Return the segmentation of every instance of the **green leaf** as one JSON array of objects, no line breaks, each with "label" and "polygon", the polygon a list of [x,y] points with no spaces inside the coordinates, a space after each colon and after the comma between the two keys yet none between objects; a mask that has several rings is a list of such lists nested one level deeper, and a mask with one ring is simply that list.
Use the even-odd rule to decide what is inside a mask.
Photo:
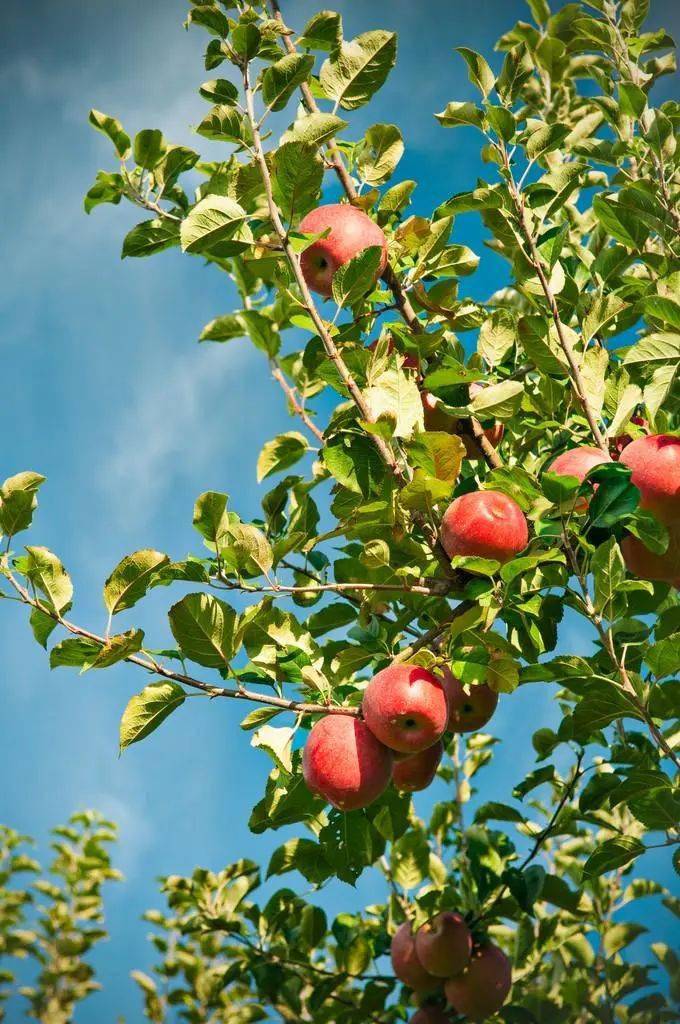
[{"label": "green leaf", "polygon": [[483,419],[492,416],[500,420],[510,420],[515,416],[521,403],[525,385],[518,381],[507,380],[484,388],[470,401],[470,407],[475,415]]},{"label": "green leaf", "polygon": [[292,95],[299,86],[308,80],[315,63],[315,58],[311,55],[305,55],[297,53],[288,53],[273,64],[266,68],[262,76],[262,94],[264,103],[274,111],[283,109]]},{"label": "green leaf", "polygon": [[509,143],[514,138],[517,127],[515,117],[509,110],[504,107],[495,106],[487,104],[485,112],[485,117],[487,122],[498,137]]},{"label": "green leaf", "polygon": [[49,605],[58,613],[62,613],[70,604],[73,594],[73,586],[70,578],[63,565],[56,555],[44,547],[27,546],[28,557],[25,561],[24,573],[36,589],[46,598]]},{"label": "green leaf", "polygon": [[130,700],[125,709],[120,724],[119,742],[121,752],[130,745],[147,737],[177,708],[184,702],[186,694],[182,687],[174,681],[164,680],[150,684]]},{"label": "green leaf", "polygon": [[357,167],[360,176],[368,185],[381,185],[389,179],[394,171],[404,152],[404,145],[401,132],[397,126],[389,124],[375,124],[367,130],[363,141],[358,148]]},{"label": "green leaf", "polygon": [[619,82],[619,101],[621,113],[629,117],[639,118],[645,109],[647,104],[647,97],[644,91],[640,87],[629,82]]},{"label": "green leaf", "polygon": [[520,44],[509,50],[506,54],[501,71],[496,83],[496,90],[502,101],[506,103],[513,103],[519,94],[522,87],[532,75],[534,66],[533,60],[526,46]]},{"label": "green leaf", "polygon": [[606,528],[615,525],[623,517],[637,508],[640,498],[639,491],[630,481],[630,477],[625,467],[619,464],[606,464],[597,467],[588,474],[588,480],[599,485],[589,505],[589,517],[593,526]]},{"label": "green leaf", "polygon": [[170,609],[168,616],[171,630],[184,655],[193,661],[206,667],[227,669],[236,652],[235,636],[237,617],[236,612],[229,605],[210,594],[200,593],[193,593],[185,596]]},{"label": "green leaf", "polygon": [[395,33],[379,30],[364,33],[350,41],[344,40],[324,63],[320,73],[320,83],[326,97],[339,103],[342,108],[348,110],[356,109],[368,102],[384,83],[396,59],[397,38]]},{"label": "green leaf", "polygon": [[134,142],[134,159],[139,167],[148,170],[155,168],[165,154],[166,148],[161,130],[156,129],[145,129],[137,133]]},{"label": "green leaf", "polygon": [[228,533],[229,527],[229,518],[226,512],[228,497],[225,493],[209,491],[203,493],[198,497],[194,506],[193,517],[193,525],[214,550],[218,549]]},{"label": "green leaf", "polygon": [[601,225],[607,233],[627,247],[636,250],[641,250],[650,232],[644,222],[634,211],[622,204],[617,196],[613,195],[606,196],[596,195],[593,200],[593,211]]},{"label": "green leaf", "polygon": [[595,606],[598,612],[605,618],[612,619],[622,611],[622,597],[625,610],[625,598],[620,588],[625,578],[625,567],[619,545],[613,536],[598,547],[592,559],[591,565],[595,586]]},{"label": "green leaf", "polygon": [[0,532],[9,538],[31,525],[34,512],[37,507],[37,491],[46,478],[42,475],[29,471],[25,471],[6,479],[0,487]]},{"label": "green leaf", "polygon": [[84,210],[88,215],[97,205],[108,203],[115,205],[119,204],[124,192],[124,182],[121,174],[113,174],[103,171],[98,171],[95,182],[88,191],[84,199]]},{"label": "green leaf", "polygon": [[237,571],[252,575],[267,574],[273,565],[273,552],[269,542],[261,530],[249,524],[239,522],[230,526],[228,542],[219,550],[225,561]]},{"label": "green leaf", "polygon": [[128,135],[124,131],[121,123],[115,118],[94,109],[89,112],[89,120],[94,128],[107,136],[113,144],[118,156],[123,160],[129,157],[131,150],[131,141]]},{"label": "green leaf", "polygon": [[650,295],[643,298],[640,304],[643,313],[646,318],[659,320],[680,331],[680,304],[671,297],[659,295]]},{"label": "green leaf", "polygon": [[680,333],[664,332],[658,332],[645,336],[628,350],[623,361],[625,366],[639,365],[652,367],[669,363],[680,362]]},{"label": "green leaf", "polygon": [[407,375],[400,369],[388,369],[374,379],[373,384],[364,391],[363,396],[369,412],[369,422],[376,423],[386,416],[393,425],[392,436],[406,438],[410,437],[416,429],[423,429],[423,408],[419,389],[412,375]]},{"label": "green leaf", "polygon": [[475,813],[474,818],[475,823],[484,823],[489,820],[493,820],[518,823],[522,823],[526,820],[522,814],[515,808],[507,804],[495,802],[487,802],[480,806]]},{"label": "green leaf", "polygon": [[202,84],[199,89],[200,96],[215,105],[230,105],[237,102],[239,94],[237,88],[231,81],[224,79],[213,79]]},{"label": "green leaf", "polygon": [[477,350],[484,360],[492,367],[499,365],[512,349],[517,339],[517,325],[516,320],[511,311],[506,309],[498,309],[493,312],[480,328],[477,346]]},{"label": "green leaf", "polygon": [[328,441],[323,450],[323,461],[334,478],[349,490],[367,497],[379,490],[384,480],[384,466],[373,444],[369,439],[355,435],[347,435]]},{"label": "green leaf", "polygon": [[58,667],[76,667],[84,669],[89,668],[101,650],[101,645],[95,641],[85,638],[69,637],[54,646],[50,653],[49,663],[52,670]]},{"label": "green leaf", "polygon": [[647,650],[644,656],[645,661],[657,678],[673,675],[680,666],[680,631],[658,641]]},{"label": "green leaf", "polygon": [[549,125],[539,123],[530,130],[525,143],[527,157],[532,160],[536,160],[559,147],[571,130],[567,125],[554,123]]},{"label": "green leaf", "polygon": [[276,727],[264,725],[254,734],[251,740],[251,747],[264,749],[269,754],[278,766],[288,773],[292,773],[292,745],[294,730],[290,727]]},{"label": "green leaf", "polygon": [[169,563],[168,556],[152,549],[142,549],[122,559],[105,582],[103,593],[104,603],[110,614],[114,615],[133,606],[147,593],[154,574],[162,567]]},{"label": "green leaf", "polygon": [[271,857],[267,871],[267,878],[277,875],[281,875],[293,871],[299,871],[310,884],[319,884],[327,879],[333,873],[318,844],[310,839],[302,838],[292,838],[276,849]]},{"label": "green leaf", "polygon": [[333,277],[332,284],[333,297],[338,306],[352,306],[371,290],[376,279],[382,256],[382,250],[380,246],[372,245],[364,249],[357,255],[338,268]]},{"label": "green leaf", "polygon": [[199,135],[214,141],[227,142],[238,145],[252,142],[252,133],[249,124],[241,112],[229,104],[216,104],[200,123],[196,129]]},{"label": "green leaf", "polygon": [[262,36],[257,25],[250,21],[246,22],[240,21],[233,30],[231,34],[231,42],[234,49],[239,56],[245,60],[252,60],[257,54],[261,44]]},{"label": "green leaf", "polygon": [[258,482],[273,474],[284,470],[295,464],[308,450],[308,443],[306,438],[298,432],[293,431],[278,436],[264,445],[257,462],[257,478]]},{"label": "green leaf", "polygon": [[464,59],[468,67],[468,75],[470,80],[480,91],[485,98],[495,85],[495,77],[485,58],[473,50],[465,47],[457,47],[456,50]]},{"label": "green leaf", "polygon": [[227,18],[217,5],[212,3],[198,3],[190,9],[187,19],[187,24],[193,23],[197,24],[206,29],[212,34],[225,39],[229,33],[229,23]]},{"label": "green leaf", "polygon": [[645,847],[637,838],[622,836],[608,840],[601,844],[587,860],[583,868],[583,879],[595,878],[609,871],[623,867],[644,852]]},{"label": "green leaf", "polygon": [[275,153],[273,164],[273,188],[276,201],[286,217],[292,221],[304,215],[317,201],[320,193],[323,177],[323,164],[315,145],[297,141],[283,143]]},{"label": "green leaf", "polygon": [[300,116],[281,138],[281,143],[294,142],[299,142],[309,145],[318,146],[328,141],[340,131],[348,126],[348,122],[330,113],[316,112]]},{"label": "green leaf", "polygon": [[137,258],[149,256],[179,244],[180,240],[179,223],[165,218],[156,218],[136,225],[126,236],[124,240],[121,254],[122,258],[128,257]]},{"label": "green leaf", "polygon": [[194,206],[182,223],[180,230],[181,243],[183,251],[192,253],[214,251],[222,242],[232,240],[239,229],[244,227],[247,215],[244,209],[234,200],[225,196],[209,195]]},{"label": "green leaf", "polygon": [[281,713],[282,709],[264,706],[256,708],[245,717],[240,724],[241,729],[245,731],[250,731],[268,722],[273,718]]},{"label": "green leaf", "polygon": [[483,124],[484,112],[474,104],[470,102],[462,102],[450,101],[442,112],[434,114],[436,118],[444,127],[473,126],[481,128]]},{"label": "green leaf", "polygon": [[596,295],[582,324],[583,343],[588,343],[596,334],[601,335],[611,323],[622,311],[628,307],[628,303],[615,294],[609,293],[601,293]]},{"label": "green leaf", "polygon": [[339,47],[342,39],[342,20],[340,14],[332,11],[324,10],[312,16],[305,26],[297,42],[298,47],[306,49],[312,49],[330,52]]},{"label": "green leaf", "polygon": [[103,646],[102,645],[88,666],[93,669],[99,669],[106,668],[126,659],[131,655],[141,651],[144,639],[144,632],[140,629],[132,629],[124,633],[117,634],[108,638]]}]

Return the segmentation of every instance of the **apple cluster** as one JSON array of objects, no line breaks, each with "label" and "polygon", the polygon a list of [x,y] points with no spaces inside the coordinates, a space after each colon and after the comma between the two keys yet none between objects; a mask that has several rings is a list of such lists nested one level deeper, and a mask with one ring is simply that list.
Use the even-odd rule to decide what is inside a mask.
[{"label": "apple cluster", "polygon": [[362,718],[339,714],[330,714],[318,720],[311,730],[303,752],[303,773],[307,786],[341,811],[350,811],[365,807],[379,797],[391,780],[399,790],[409,792],[423,790],[432,782],[444,750],[442,739],[445,732],[462,733],[481,728],[489,721],[497,705],[498,695],[484,683],[467,688],[446,668],[438,669],[438,675],[416,665],[394,663],[375,675],[366,688],[361,706]]},{"label": "apple cluster", "polygon": [[[443,987],[447,1002],[455,1011],[473,1021],[482,1021],[499,1010],[507,998],[512,982],[511,964],[503,952],[491,942],[475,943],[471,932],[464,918],[456,911],[443,911],[424,924],[414,933],[409,922],[404,922],[394,935],[391,945],[391,958],[395,976],[422,998],[440,992]],[[446,1024],[451,1020],[443,1010],[435,1006],[423,1006],[412,1019],[411,1024]]]}]

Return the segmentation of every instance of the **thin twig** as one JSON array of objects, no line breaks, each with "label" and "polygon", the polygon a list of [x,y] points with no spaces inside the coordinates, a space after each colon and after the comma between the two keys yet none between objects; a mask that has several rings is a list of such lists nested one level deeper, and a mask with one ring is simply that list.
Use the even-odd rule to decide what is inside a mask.
[{"label": "thin twig", "polygon": [[314,436],[322,443],[324,442],[323,432],[317,427],[304,408],[298,401],[294,390],[288,383],[279,364],[275,360],[271,360],[271,369],[272,377],[278,382],[285,394],[295,414],[299,417]]}]

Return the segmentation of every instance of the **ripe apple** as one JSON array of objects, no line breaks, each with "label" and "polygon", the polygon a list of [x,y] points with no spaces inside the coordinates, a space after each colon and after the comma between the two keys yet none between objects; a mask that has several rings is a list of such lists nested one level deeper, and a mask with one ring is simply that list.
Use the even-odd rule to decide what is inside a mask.
[{"label": "ripe apple", "polygon": [[393,769],[393,782],[397,789],[404,792],[412,792],[424,790],[430,785],[434,778],[443,753],[443,743],[439,741],[430,747],[416,754],[404,757],[396,757]]},{"label": "ripe apple", "polygon": [[380,741],[393,750],[403,753],[414,754],[434,745],[441,737],[445,730],[448,718],[448,704],[442,681],[420,666],[404,664],[392,664],[375,675],[366,688],[362,703],[364,719],[369,728]]},{"label": "ripe apple", "polygon": [[472,950],[472,936],[462,915],[452,911],[445,911],[438,914],[430,921],[421,926],[415,937],[416,953],[422,965],[433,977],[450,978],[462,972],[469,962]]},{"label": "ripe apple", "polygon": [[455,499],[449,506],[443,516],[441,527],[441,539],[443,547],[450,558],[459,555],[483,557],[505,563],[521,552],[528,544],[528,524],[523,512],[514,499],[503,493],[491,490],[466,493]]},{"label": "ripe apple", "polygon": [[669,526],[680,523],[680,437],[671,435],[652,435],[640,438],[627,446],[621,454],[620,463],[629,467],[632,471],[631,482],[641,491],[640,507],[650,511],[662,522]]},{"label": "ripe apple", "polygon": [[442,677],[449,704],[449,717],[447,730],[454,733],[467,733],[483,728],[492,717],[498,702],[498,694],[486,684],[471,685],[467,687],[455,676],[446,665],[436,670]]},{"label": "ripe apple", "polygon": [[660,555],[650,551],[639,539],[631,535],[626,536],[622,542],[621,547],[623,556],[627,569],[635,576],[642,579],[669,583],[680,590],[680,524],[676,523],[675,527],[669,529],[669,545],[667,551]]},{"label": "ripe apple", "polygon": [[427,1006],[419,1009],[411,1019],[409,1024],[451,1024],[452,1018],[440,1008],[432,1006]]},{"label": "ripe apple", "polygon": [[379,266],[373,279],[365,281],[367,292],[385,269],[387,262],[387,242],[383,231],[363,210],[345,203],[323,205],[313,210],[304,217],[299,226],[300,232],[321,233],[330,227],[330,233],[307,248],[301,255],[300,262],[302,273],[309,288],[327,298],[332,295],[332,282],[335,271],[368,247],[379,246],[382,252]]},{"label": "ripe apple", "polygon": [[469,965],[462,974],[447,981],[445,987],[447,999],[457,1012],[475,1022],[482,1021],[499,1010],[504,1003],[510,990],[512,982],[511,963],[502,951],[494,945],[490,943],[474,949]]},{"label": "ripe apple", "polygon": [[441,983],[439,979],[433,977],[424,969],[417,956],[415,946],[415,940],[409,922],[404,922],[399,928],[393,937],[391,943],[391,960],[395,976],[402,982],[417,992],[426,993],[435,991]]},{"label": "ripe apple", "polygon": [[303,775],[308,788],[321,796],[338,809],[348,811],[364,807],[374,801],[386,788],[391,778],[392,766],[392,753],[374,735],[364,722],[349,715],[329,715],[316,722],[309,735],[303,751]]},{"label": "ripe apple", "polygon": [[442,401],[430,392],[424,389],[421,393],[421,400],[423,408],[425,431],[435,431],[447,433],[457,433],[457,419],[445,410]]},{"label": "ripe apple", "polygon": [[[420,370],[420,364],[417,356],[410,354],[402,354],[402,368]],[[391,354],[395,349],[395,343],[391,334],[388,339],[387,348],[388,354]],[[367,346],[370,351],[374,351],[378,345],[379,339],[376,339]]]},{"label": "ripe apple", "polygon": [[[576,477],[581,484],[589,471],[594,467],[612,461],[600,448],[589,446],[580,446],[573,449],[568,450],[557,456],[548,467],[548,471],[558,475]],[[587,498],[579,497],[574,506],[575,510],[582,512],[587,510],[589,504]]]}]

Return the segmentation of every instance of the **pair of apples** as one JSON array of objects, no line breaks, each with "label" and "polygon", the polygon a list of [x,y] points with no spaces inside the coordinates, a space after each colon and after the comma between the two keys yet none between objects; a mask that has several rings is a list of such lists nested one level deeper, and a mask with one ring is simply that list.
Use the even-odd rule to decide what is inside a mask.
[{"label": "pair of apples", "polygon": [[498,695],[484,684],[467,688],[445,667],[436,675],[416,665],[392,664],[375,675],[366,688],[362,703],[362,719],[340,714],[327,715],[316,722],[309,735],[303,753],[303,774],[308,787],[338,809],[349,811],[367,806],[382,794],[391,780],[402,791],[412,792],[424,789],[432,782],[443,753],[442,735],[446,732],[468,732],[480,728],[489,721],[497,705]]},{"label": "pair of apples", "polygon": [[[473,1021],[483,1021],[503,1005],[511,988],[512,978],[511,964],[503,952],[491,942],[475,944],[471,933],[463,917],[455,911],[443,911],[423,925],[414,933],[408,920],[402,924],[393,937],[391,945],[391,960],[396,977],[422,997],[439,992],[443,986],[447,1001],[458,1013]],[[412,1019],[411,1024],[450,1024],[450,1017],[438,1006],[423,1006]]]}]

